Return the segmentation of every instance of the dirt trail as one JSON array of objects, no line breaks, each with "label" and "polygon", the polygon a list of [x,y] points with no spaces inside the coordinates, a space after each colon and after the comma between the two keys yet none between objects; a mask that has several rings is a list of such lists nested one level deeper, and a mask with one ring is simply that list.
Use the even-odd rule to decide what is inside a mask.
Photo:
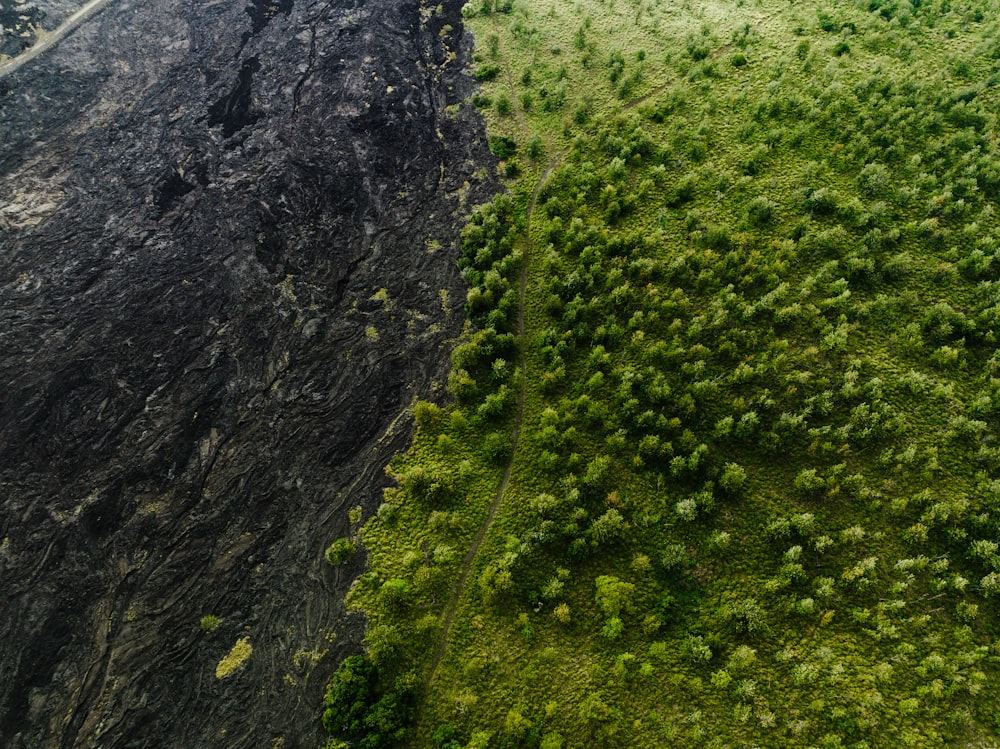
[{"label": "dirt trail", "polygon": [[0,65],[0,79],[14,72],[33,59],[51,48],[79,26],[85,20],[108,4],[112,0],[90,0],[68,18],[53,31],[45,33],[39,41],[23,53]]},{"label": "dirt trail", "polygon": [[495,519],[510,481],[516,457],[519,438],[523,424],[527,374],[527,365],[525,353],[525,302],[528,266],[531,250],[531,220],[539,192],[550,174],[559,165],[564,153],[553,159],[539,178],[533,190],[526,214],[525,233],[525,248],[520,277],[517,334],[521,343],[520,365],[521,385],[519,391],[516,417],[512,431],[511,454],[485,520],[477,531],[463,560],[459,577],[446,606],[440,642],[425,683],[430,684],[447,649],[448,638],[457,610],[458,603],[465,589],[468,577],[473,568],[481,546]]}]

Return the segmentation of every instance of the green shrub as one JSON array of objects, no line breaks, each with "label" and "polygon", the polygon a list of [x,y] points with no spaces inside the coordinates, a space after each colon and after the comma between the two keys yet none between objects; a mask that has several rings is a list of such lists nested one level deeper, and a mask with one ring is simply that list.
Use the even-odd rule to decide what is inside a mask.
[{"label": "green shrub", "polygon": [[724,468],[718,482],[719,488],[730,495],[736,496],[741,494],[746,485],[747,477],[745,469],[740,465],[736,463],[727,463]]},{"label": "green shrub", "polygon": [[495,464],[501,464],[506,462],[510,458],[511,452],[511,442],[510,435],[505,432],[493,432],[487,436],[483,442],[483,452],[488,461]]},{"label": "green shrub", "polygon": [[412,691],[404,681],[393,691],[383,691],[378,667],[365,656],[355,655],[343,661],[329,683],[324,701],[323,726],[335,738],[348,741],[365,749],[381,749],[395,746],[404,739],[414,715],[414,701]]},{"label": "green shrub", "polygon": [[327,548],[325,554],[327,561],[332,565],[338,565],[344,563],[353,556],[356,551],[356,547],[353,541],[349,538],[345,537],[341,537]]},{"label": "green shrub", "polygon": [[435,404],[426,401],[418,400],[414,406],[414,415],[417,425],[423,428],[431,428],[439,422],[443,414],[442,410]]},{"label": "green shrub", "polygon": [[411,598],[412,590],[409,583],[405,580],[400,578],[393,578],[384,582],[380,587],[378,597],[380,605],[384,606],[388,611],[399,611],[406,607]]},{"label": "green shrub", "polygon": [[690,39],[686,48],[689,56],[693,61],[698,62],[704,60],[709,56],[711,51],[707,44],[704,40]]},{"label": "green shrub", "polygon": [[348,658],[341,664],[329,683],[325,698],[325,710],[323,716],[323,724],[328,732],[339,737],[354,739],[365,734],[365,715],[371,704],[375,702],[378,673],[376,667],[364,656],[356,655]]},{"label": "green shrub", "polygon": [[769,630],[764,610],[760,603],[754,597],[730,602],[724,605],[721,610],[722,618],[733,628],[736,633],[752,636],[762,635]]},{"label": "green shrub", "polygon": [[451,723],[446,723],[439,726],[432,737],[436,745],[441,749],[462,749],[462,744],[458,739],[458,731]]},{"label": "green shrub", "polygon": [[818,215],[830,215],[835,212],[840,202],[840,197],[836,191],[830,188],[823,187],[812,191],[808,194],[805,202],[805,206],[808,211]]},{"label": "green shrub", "polygon": [[208,614],[210,615],[203,616],[200,621],[200,628],[204,634],[211,634],[219,627],[221,620],[216,615]]},{"label": "green shrub", "polygon": [[478,68],[475,73],[476,79],[483,82],[488,82],[493,80],[498,76],[501,71],[500,65],[490,64]]},{"label": "green shrub", "polygon": [[435,468],[429,468],[423,465],[415,465],[405,471],[400,478],[400,485],[408,495],[421,502],[432,504],[443,501],[448,495],[450,476],[441,472]]},{"label": "green shrub", "polygon": [[863,191],[870,196],[875,196],[884,194],[889,186],[890,176],[889,171],[884,164],[872,162],[865,165],[859,174],[858,181]]},{"label": "green shrub", "polygon": [[765,145],[761,144],[753,148],[743,159],[741,165],[742,170],[745,175],[755,175],[759,174],[769,153],[769,149]]},{"label": "green shrub", "polygon": [[757,196],[748,204],[747,213],[748,219],[754,226],[763,226],[772,220],[775,210],[777,206],[775,202],[763,196]]},{"label": "green shrub", "polygon": [[688,174],[678,180],[668,192],[666,201],[668,206],[673,207],[677,207],[691,201],[695,195],[695,188],[697,185],[697,178],[692,174]]},{"label": "green shrub", "polygon": [[544,143],[538,135],[534,135],[527,143],[526,152],[529,158],[533,161],[538,161],[543,157],[545,152]]},{"label": "green shrub", "polygon": [[796,476],[794,480],[794,487],[801,495],[809,497],[818,495],[826,488],[826,480],[820,475],[815,468],[801,470]]},{"label": "green shrub", "polygon": [[517,144],[513,137],[502,135],[489,137],[489,143],[490,149],[499,159],[504,160],[508,159],[517,153]]}]

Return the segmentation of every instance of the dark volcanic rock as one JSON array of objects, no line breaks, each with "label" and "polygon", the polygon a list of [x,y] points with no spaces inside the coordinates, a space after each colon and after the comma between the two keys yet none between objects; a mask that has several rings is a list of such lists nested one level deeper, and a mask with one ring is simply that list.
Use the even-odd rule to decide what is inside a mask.
[{"label": "dark volcanic rock", "polygon": [[[469,205],[487,199],[491,161],[476,113],[464,104],[472,85],[461,69],[469,53],[456,1],[424,8],[411,0],[256,0],[240,3],[123,0],[112,4],[51,51],[0,82],[0,615],[0,745],[7,747],[225,747],[318,746],[321,691],[338,660],[358,646],[361,621],[344,613],[342,598],[364,559],[335,570],[322,559],[326,545],[349,532],[348,508],[361,504],[367,516],[379,505],[386,461],[410,439],[407,407],[445,377],[450,340],[461,330],[464,289],[455,266],[458,230]],[[243,668],[218,680],[215,665],[245,636],[254,650]],[[198,620],[210,613],[222,619],[213,635],[202,634]]]},{"label": "dark volcanic rock", "polygon": [[35,28],[51,28],[51,24],[45,23],[46,15],[45,11],[33,4],[29,5],[17,3],[16,0],[0,0],[0,55],[14,56],[33,43],[36,37]]}]

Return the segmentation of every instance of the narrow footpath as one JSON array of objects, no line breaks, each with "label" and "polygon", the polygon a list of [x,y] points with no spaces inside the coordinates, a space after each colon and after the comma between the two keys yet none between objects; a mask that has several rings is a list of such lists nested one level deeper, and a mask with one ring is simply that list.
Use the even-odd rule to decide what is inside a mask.
[{"label": "narrow footpath", "polygon": [[532,216],[539,192],[553,170],[563,158],[561,154],[551,161],[539,178],[533,190],[526,214],[524,251],[520,277],[517,331],[521,349],[519,358],[520,380],[517,409],[512,434],[510,457],[485,520],[477,531],[463,560],[459,577],[453,588],[444,613],[440,642],[425,683],[431,683],[446,652],[450,633],[459,602],[464,592],[469,574],[474,567],[482,544],[496,517],[509,484],[517,454],[518,443],[523,424],[527,376],[525,322],[525,305],[528,270],[532,248],[531,231]]}]

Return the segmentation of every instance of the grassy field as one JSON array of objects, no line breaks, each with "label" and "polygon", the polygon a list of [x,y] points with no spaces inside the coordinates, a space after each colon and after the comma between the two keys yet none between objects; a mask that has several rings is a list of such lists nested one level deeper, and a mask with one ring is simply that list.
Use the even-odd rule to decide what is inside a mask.
[{"label": "grassy field", "polygon": [[888,0],[836,3],[486,0],[465,6],[476,40],[477,97],[510,193],[479,209],[464,234],[462,266],[470,286],[468,335],[454,352],[448,408],[418,403],[416,444],[391,467],[398,484],[360,534],[371,561],[351,600],[371,617],[364,679],[341,678],[327,705],[334,745],[446,747],[881,747],[996,746],[1000,735],[998,598],[1000,594],[1000,357],[995,353],[1000,323],[1000,166],[996,119],[1000,58],[998,3]]}]

